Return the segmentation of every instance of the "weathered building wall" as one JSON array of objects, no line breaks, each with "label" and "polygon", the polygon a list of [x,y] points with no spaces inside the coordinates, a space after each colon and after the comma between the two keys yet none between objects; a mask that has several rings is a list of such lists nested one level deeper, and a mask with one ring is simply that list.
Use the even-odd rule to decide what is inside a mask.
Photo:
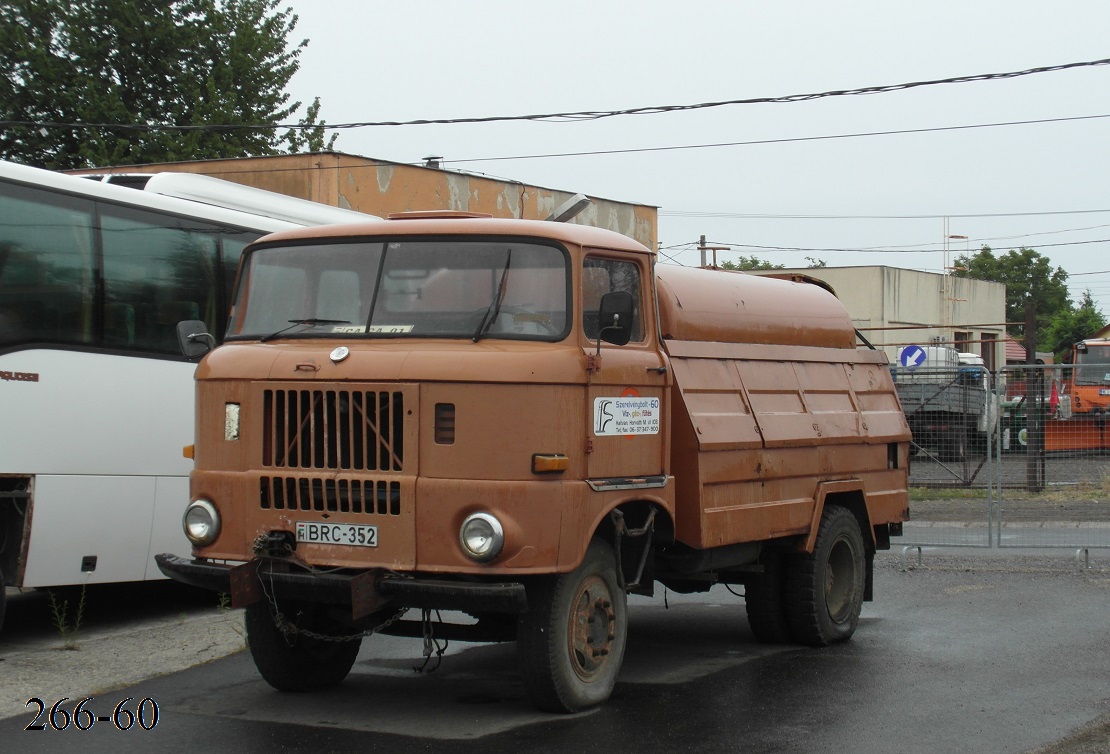
[{"label": "weathered building wall", "polygon": [[[545,219],[562,203],[583,189],[562,191],[428,167],[409,165],[332,152],[118,167],[74,172],[81,173],[145,173],[169,171],[198,173],[321,203],[381,216],[412,210],[448,209],[487,213],[495,217]],[[591,204],[570,222],[610,229],[634,239],[654,250],[657,242],[657,207],[591,197]]]}]

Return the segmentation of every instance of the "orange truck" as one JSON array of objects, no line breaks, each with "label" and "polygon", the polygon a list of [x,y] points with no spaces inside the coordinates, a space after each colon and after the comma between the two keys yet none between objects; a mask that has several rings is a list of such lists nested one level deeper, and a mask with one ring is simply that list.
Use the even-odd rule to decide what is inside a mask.
[{"label": "orange truck", "polygon": [[1074,366],[1066,372],[1068,382],[1065,392],[1070,393],[1071,401],[1070,408],[1073,415],[1093,415],[1110,413],[1110,338],[1084,340],[1074,344],[1070,358],[1066,360]]},{"label": "orange truck", "polygon": [[1110,338],[1084,340],[1074,344],[1071,352],[1066,358],[1060,381],[1053,381],[1042,389],[1044,393],[1042,405],[1048,413],[1043,419],[1043,449],[1048,452],[1062,451],[1101,452],[1110,447],[1110,429],[1107,425],[1107,419],[1110,414]]},{"label": "orange truck", "polygon": [[909,431],[882,352],[857,347],[854,328],[836,296],[815,284],[658,264],[649,249],[613,231],[563,223],[497,219],[465,213],[422,212],[367,224],[276,233],[247,248],[240,266],[230,324],[219,348],[199,320],[179,323],[181,348],[198,363],[196,442],[185,451],[195,461],[183,524],[193,554],[156,556],[161,570],[173,579],[230,594],[233,606],[245,606],[248,647],[263,678],[280,690],[310,690],[337,684],[350,672],[362,640],[375,632],[424,637],[433,637],[516,642],[523,683],[536,707],[562,713],[603,704],[614,689],[627,642],[627,594],[652,594],[656,583],[680,593],[705,591],[716,584],[743,585],[749,627],[758,640],[819,646],[850,639],[872,590],[873,559],[908,518]]}]

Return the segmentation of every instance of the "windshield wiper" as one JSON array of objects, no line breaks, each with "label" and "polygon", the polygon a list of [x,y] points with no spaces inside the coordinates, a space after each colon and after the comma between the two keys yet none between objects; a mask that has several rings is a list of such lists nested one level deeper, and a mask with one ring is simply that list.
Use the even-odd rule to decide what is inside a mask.
[{"label": "windshield wiper", "polygon": [[350,324],[349,320],[326,319],[314,318],[288,320],[291,324],[287,327],[261,338],[260,342],[266,342],[290,330],[299,325],[314,326],[332,324]]},{"label": "windshield wiper", "polygon": [[477,329],[472,337],[473,342],[478,342],[479,340],[492,325],[499,313],[505,295],[506,287],[507,274],[510,268],[511,262],[512,249],[507,250],[506,262],[501,275],[496,296],[485,313]]}]

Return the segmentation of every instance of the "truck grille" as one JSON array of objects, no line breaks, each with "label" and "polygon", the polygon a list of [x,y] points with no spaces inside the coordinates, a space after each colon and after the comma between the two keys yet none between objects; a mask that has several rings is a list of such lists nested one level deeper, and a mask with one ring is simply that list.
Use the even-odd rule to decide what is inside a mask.
[{"label": "truck grille", "polygon": [[260,478],[260,508],[268,510],[320,511],[344,513],[399,516],[401,512],[401,484],[396,481],[293,477],[274,476]]},{"label": "truck grille", "polygon": [[281,468],[358,470],[400,472],[403,466],[404,406],[403,393],[399,391],[305,390],[264,390],[263,466]]}]

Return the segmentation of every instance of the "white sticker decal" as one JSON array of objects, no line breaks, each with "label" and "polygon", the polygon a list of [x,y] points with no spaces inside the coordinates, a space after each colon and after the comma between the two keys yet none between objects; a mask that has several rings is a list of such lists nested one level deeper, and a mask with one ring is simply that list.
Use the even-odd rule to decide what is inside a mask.
[{"label": "white sticker decal", "polygon": [[594,406],[594,435],[599,436],[625,436],[658,434],[660,430],[661,404],[659,398],[635,396],[595,397]]},{"label": "white sticker decal", "polygon": [[372,334],[386,334],[409,333],[413,330],[413,325],[373,325],[368,328],[363,325],[336,325],[331,328],[331,333],[342,334],[371,333]]}]

